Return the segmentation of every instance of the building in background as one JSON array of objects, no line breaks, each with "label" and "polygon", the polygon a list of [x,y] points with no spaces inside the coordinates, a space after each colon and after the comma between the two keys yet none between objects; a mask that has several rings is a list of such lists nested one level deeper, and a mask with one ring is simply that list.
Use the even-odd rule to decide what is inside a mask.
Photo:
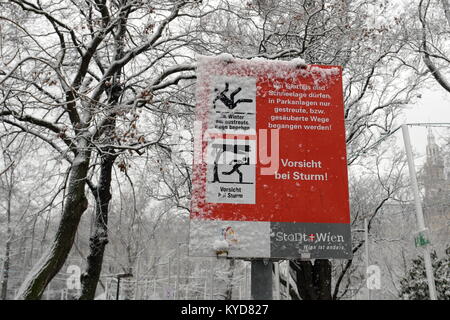
[{"label": "building in background", "polygon": [[425,221],[429,231],[432,249],[440,256],[444,255],[447,248],[450,244],[450,154],[442,149],[436,142],[435,137],[430,127],[428,131],[426,151],[426,161],[423,168],[422,175],[422,181],[424,189],[424,193],[423,204]]}]

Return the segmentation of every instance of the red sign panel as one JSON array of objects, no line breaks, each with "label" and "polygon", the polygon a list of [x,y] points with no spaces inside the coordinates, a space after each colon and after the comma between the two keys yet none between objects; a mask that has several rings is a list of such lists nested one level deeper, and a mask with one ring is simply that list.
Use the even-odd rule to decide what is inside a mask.
[{"label": "red sign panel", "polygon": [[[194,165],[191,229],[196,222],[206,228],[204,221],[214,221],[215,229],[217,221],[234,222],[234,228],[240,228],[238,222],[262,222],[254,226],[268,233],[266,244],[271,248],[260,254],[270,257],[293,256],[311,252],[313,257],[348,257],[350,240],[346,150],[342,85],[342,69],[337,66],[304,65],[300,60],[289,62],[258,60],[240,60],[222,56],[214,58],[205,57],[199,58],[197,93],[197,121],[196,153]],[[246,235],[233,231],[236,238],[232,246],[237,246],[239,236],[251,241],[251,231],[244,228]],[[286,244],[291,244],[292,250],[281,253]],[[249,250],[242,248],[235,256],[242,256]],[[330,245],[335,242],[341,246],[334,251]],[[191,240],[200,235],[191,233]],[[303,247],[308,239],[310,247]],[[204,240],[213,241],[206,236]],[[269,222],[268,228],[263,222]]]}]

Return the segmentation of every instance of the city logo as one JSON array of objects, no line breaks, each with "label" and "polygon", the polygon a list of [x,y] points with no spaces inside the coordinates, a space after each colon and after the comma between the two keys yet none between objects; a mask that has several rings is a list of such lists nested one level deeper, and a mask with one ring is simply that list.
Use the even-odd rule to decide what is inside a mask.
[{"label": "city logo", "polygon": [[222,235],[224,240],[230,245],[236,245],[238,242],[237,235],[233,228],[230,226],[229,226],[222,229]]},{"label": "city logo", "polygon": [[319,242],[330,243],[344,243],[344,236],[340,234],[336,235],[329,232],[306,233],[299,232],[293,233],[286,233],[281,231],[277,231],[274,235],[276,241],[287,242],[316,242],[321,243]]}]

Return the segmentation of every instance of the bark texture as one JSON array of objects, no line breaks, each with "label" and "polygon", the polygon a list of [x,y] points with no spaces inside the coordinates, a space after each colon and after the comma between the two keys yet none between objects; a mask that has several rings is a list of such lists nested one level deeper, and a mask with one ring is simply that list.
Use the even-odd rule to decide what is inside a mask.
[{"label": "bark texture", "polygon": [[67,194],[61,218],[52,244],[45,254],[41,258],[27,277],[22,284],[16,296],[16,299],[36,300],[41,299],[45,289],[52,279],[60,270],[64,264],[73,244],[79,223],[82,215],[87,208],[88,204],[85,194],[86,177],[88,170],[90,158],[90,151],[80,151],[75,158],[71,168],[71,171],[68,182]]},{"label": "bark texture", "polygon": [[79,300],[94,300],[97,286],[100,277],[105,249],[108,242],[108,222],[109,204],[112,196],[110,191],[111,185],[112,169],[116,156],[107,152],[102,155],[100,174],[98,185],[93,191],[96,202],[96,209],[94,223],[94,231],[89,242],[90,252],[87,258],[87,267],[85,273],[82,274],[81,279],[82,291]]},{"label": "bark texture", "polygon": [[295,271],[297,279],[297,289],[302,300],[332,300],[331,289],[331,262],[326,259],[315,259],[314,264],[310,261],[303,261],[299,260],[291,261],[290,264],[291,268]]}]

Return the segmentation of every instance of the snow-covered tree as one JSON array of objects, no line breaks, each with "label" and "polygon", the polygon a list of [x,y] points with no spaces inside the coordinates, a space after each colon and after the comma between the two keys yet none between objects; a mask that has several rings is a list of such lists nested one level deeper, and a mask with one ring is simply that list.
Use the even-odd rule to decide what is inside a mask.
[{"label": "snow-covered tree", "polygon": [[420,0],[418,5],[419,31],[420,29],[417,50],[422,56],[425,64],[435,81],[445,90],[450,94],[450,80],[447,75],[450,67],[449,37],[450,23],[450,4],[448,0]]},{"label": "snow-covered tree", "polygon": [[[399,298],[407,300],[429,300],[429,291],[426,274],[424,260],[422,256],[418,256],[417,258],[412,260],[408,272],[400,281],[400,287]],[[439,259],[438,258],[435,252],[431,254],[433,271],[435,280],[435,285],[437,297],[438,300],[450,300],[450,248],[448,248],[446,257]]]},{"label": "snow-covered tree", "polygon": [[[22,299],[39,299],[50,282],[60,271],[80,237],[85,237],[83,246],[74,248],[86,259],[87,266],[82,278],[82,299],[93,299],[105,258],[117,257],[123,267],[131,268],[139,258],[150,259],[149,247],[162,256],[176,240],[182,228],[170,219],[164,220],[167,215],[179,215],[178,223],[188,214],[190,193],[193,112],[194,106],[195,54],[229,53],[241,58],[291,59],[301,56],[308,63],[343,65],[345,112],[349,164],[357,164],[377,140],[391,133],[396,118],[404,106],[414,100],[423,76],[418,57],[405,54],[404,49],[409,39],[402,26],[403,15],[392,8],[396,1],[384,1],[382,6],[375,0],[305,0],[199,1],[85,0],[57,1],[12,0],[0,2],[0,57],[0,104],[1,140],[13,132],[32,141],[41,141],[39,157],[30,151],[26,156],[38,163],[53,163],[53,172],[42,171],[41,184],[55,185],[33,211],[34,218],[46,210],[45,229],[45,250],[24,281],[16,297]],[[302,289],[314,287],[308,297],[332,298],[330,261],[303,262],[297,260],[293,266]],[[156,246],[152,232],[162,234],[167,243]],[[94,216],[88,228],[82,221],[87,212]],[[0,175],[7,172],[9,161],[0,167]],[[389,11],[384,21],[372,20]],[[230,284],[234,275],[231,271],[225,279]],[[224,296],[229,297],[232,289],[229,284]],[[188,140],[183,142],[176,141],[175,136]],[[339,283],[334,291],[339,296]]]}]

